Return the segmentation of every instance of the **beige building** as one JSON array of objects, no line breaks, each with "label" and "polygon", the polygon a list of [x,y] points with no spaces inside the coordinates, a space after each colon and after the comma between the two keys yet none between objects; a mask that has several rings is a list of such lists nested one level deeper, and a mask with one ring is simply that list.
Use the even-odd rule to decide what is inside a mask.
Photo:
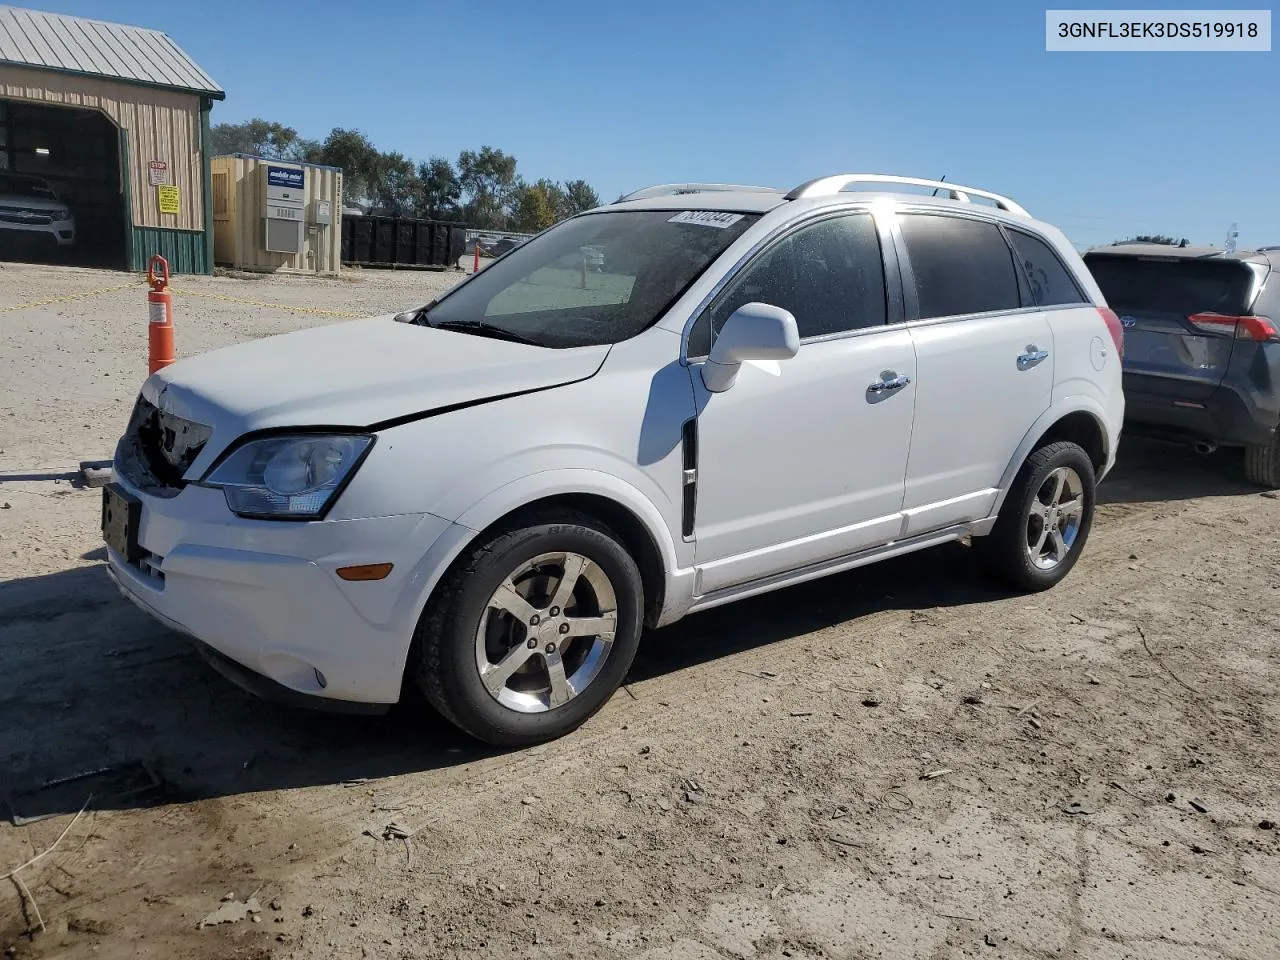
[{"label": "beige building", "polygon": [[[6,254],[20,258],[141,270],[154,252],[166,256],[174,272],[203,273],[212,271],[214,247],[210,181],[210,111],[215,100],[224,100],[225,92],[166,35],[153,30],[0,5],[0,239]],[[48,229],[48,204],[25,202],[53,196],[74,221],[74,229]]]},{"label": "beige building", "polygon": [[337,273],[341,266],[342,171],[338,168],[313,164],[292,163],[239,154],[214,157],[211,165],[215,254],[215,263],[241,269],[274,272]]}]

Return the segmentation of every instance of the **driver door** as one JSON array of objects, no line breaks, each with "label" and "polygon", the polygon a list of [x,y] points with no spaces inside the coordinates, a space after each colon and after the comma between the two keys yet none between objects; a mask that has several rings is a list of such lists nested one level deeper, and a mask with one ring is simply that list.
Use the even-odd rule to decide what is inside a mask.
[{"label": "driver door", "polygon": [[753,300],[781,307],[794,314],[802,343],[796,356],[782,362],[745,362],[730,390],[713,394],[705,388],[697,361],[689,366],[698,409],[693,537],[700,595],[883,544],[899,536],[915,395],[915,352],[909,332],[889,324],[882,238],[871,214],[858,212],[810,221],[773,242],[747,265],[698,321],[690,337],[690,354],[708,351],[711,338],[736,308]]}]

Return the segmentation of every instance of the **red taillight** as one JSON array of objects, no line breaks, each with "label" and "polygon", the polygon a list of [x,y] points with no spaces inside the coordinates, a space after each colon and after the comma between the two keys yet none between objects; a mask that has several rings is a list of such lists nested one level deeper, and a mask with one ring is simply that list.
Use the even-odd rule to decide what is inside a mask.
[{"label": "red taillight", "polygon": [[1199,329],[1244,340],[1263,341],[1280,339],[1280,333],[1269,318],[1257,316],[1233,316],[1208,312],[1191,315],[1187,319]]},{"label": "red taillight", "polygon": [[1119,359],[1123,362],[1124,354],[1124,328],[1117,315],[1109,307],[1099,307],[1099,312],[1104,320],[1114,342]]}]

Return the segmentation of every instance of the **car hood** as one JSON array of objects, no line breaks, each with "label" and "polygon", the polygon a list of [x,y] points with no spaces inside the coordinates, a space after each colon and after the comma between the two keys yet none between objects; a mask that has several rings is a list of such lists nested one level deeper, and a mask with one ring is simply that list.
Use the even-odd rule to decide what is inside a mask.
[{"label": "car hood", "polygon": [[52,211],[66,207],[63,202],[53,199],[27,196],[16,194],[8,194],[0,193],[0,206],[15,207],[36,211]]},{"label": "car hood", "polygon": [[561,349],[546,348],[400,322],[389,315],[322,326],[234,345],[177,361],[147,379],[142,395],[161,410],[212,428],[208,453],[213,454],[245,433],[262,429],[323,426],[371,428],[465,404],[557,386],[594,376],[609,351],[608,345]]}]

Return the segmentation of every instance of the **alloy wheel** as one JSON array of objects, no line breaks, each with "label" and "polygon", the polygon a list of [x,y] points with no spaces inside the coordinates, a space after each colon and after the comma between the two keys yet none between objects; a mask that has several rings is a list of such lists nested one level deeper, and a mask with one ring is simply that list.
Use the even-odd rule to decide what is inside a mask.
[{"label": "alloy wheel", "polygon": [[599,675],[609,655],[617,628],[617,601],[613,585],[601,567],[579,553],[569,552],[544,553],[522,564],[501,583],[488,600],[475,636],[476,665],[485,688],[502,705],[522,713],[540,713],[562,706],[583,692]]},{"label": "alloy wheel", "polygon": [[1046,477],[1032,498],[1027,520],[1026,539],[1028,554],[1033,565],[1042,570],[1050,570],[1062,563],[1070,552],[1083,522],[1085,498],[1083,482],[1079,474],[1071,467],[1063,466],[1054,469]]}]

